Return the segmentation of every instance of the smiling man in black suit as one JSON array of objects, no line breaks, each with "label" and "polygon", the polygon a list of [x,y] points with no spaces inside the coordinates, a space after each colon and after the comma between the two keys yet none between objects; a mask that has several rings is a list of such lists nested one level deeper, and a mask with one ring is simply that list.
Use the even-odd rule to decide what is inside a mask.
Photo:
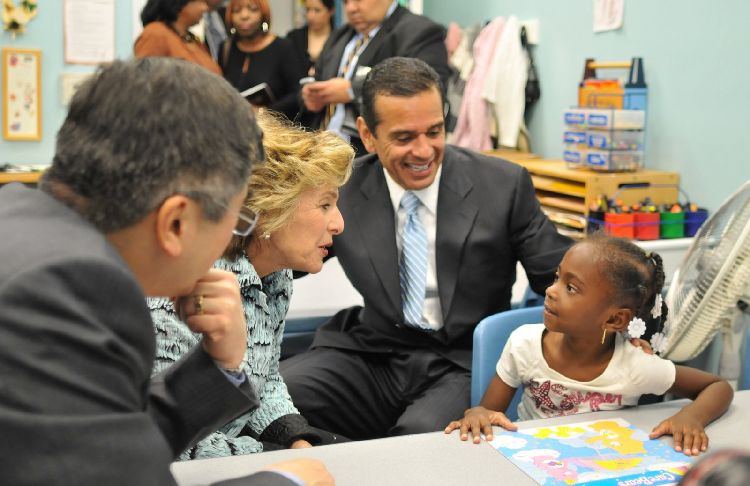
[{"label": "smiling man in black suit", "polygon": [[356,439],[438,431],[469,407],[473,327],[484,317],[509,309],[517,262],[522,262],[532,288],[540,294],[553,280],[558,265],[571,241],[559,234],[540,208],[529,174],[522,166],[445,144],[443,100],[438,73],[421,60],[412,58],[390,58],[375,66],[364,81],[362,113],[356,124],[369,155],[355,160],[353,175],[340,192],[339,206],[347,225],[347,232],[335,237],[331,254],[337,256],[349,280],[364,298],[364,306],[342,310],[318,330],[311,350],[282,362],[282,374],[296,406],[311,424]]}]

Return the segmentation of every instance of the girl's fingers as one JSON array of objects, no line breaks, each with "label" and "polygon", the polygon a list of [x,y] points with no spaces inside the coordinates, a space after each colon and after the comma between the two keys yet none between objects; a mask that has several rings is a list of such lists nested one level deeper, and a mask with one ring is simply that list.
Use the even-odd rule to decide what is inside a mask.
[{"label": "girl's fingers", "polygon": [[459,421],[453,421],[449,423],[445,429],[445,434],[449,434],[454,430],[460,428],[461,422]]},{"label": "girl's fingers", "polygon": [[468,438],[468,429],[469,429],[468,425],[465,420],[461,423],[460,430],[460,439],[465,442]]},{"label": "girl's fingers", "polygon": [[480,434],[481,426],[479,422],[475,421],[471,426],[471,430],[473,438],[473,442],[477,445],[480,441]]},{"label": "girl's fingers", "polygon": [[709,440],[707,435],[704,430],[702,433],[701,442],[701,446],[700,448],[701,452],[707,451]]},{"label": "girl's fingers", "polygon": [[485,436],[485,440],[489,442],[493,440],[493,434],[492,425],[491,423],[487,423],[483,428],[483,432]]},{"label": "girl's fingers", "polygon": [[683,434],[682,430],[674,430],[673,433],[674,446],[675,450],[679,452],[683,451]]},{"label": "girl's fingers", "polygon": [[682,442],[683,452],[688,455],[693,455],[693,433],[689,430],[685,430],[683,427],[682,432]]},{"label": "girl's fingers", "polygon": [[667,421],[663,421],[655,427],[649,435],[649,439],[654,439],[663,435],[669,432],[669,426]]}]

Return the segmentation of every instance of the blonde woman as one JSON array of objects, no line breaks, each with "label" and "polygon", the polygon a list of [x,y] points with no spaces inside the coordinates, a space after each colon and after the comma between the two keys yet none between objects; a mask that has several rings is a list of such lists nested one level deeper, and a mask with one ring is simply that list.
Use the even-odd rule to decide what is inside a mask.
[{"label": "blonde woman", "polygon": [[[351,147],[334,134],[327,132],[306,132],[267,112],[259,114],[259,125],[263,128],[266,163],[255,169],[249,182],[243,218],[248,222],[249,236],[235,236],[215,268],[236,273],[241,303],[228,306],[226,300],[213,298],[209,281],[198,305],[182,306],[181,317],[186,318],[188,314],[226,313],[231,319],[239,308],[247,326],[248,351],[241,367],[258,395],[260,407],[232,421],[181,455],[180,460],[246,454],[282,448],[300,448],[340,440],[331,434],[310,427],[294,406],[279,372],[280,346],[292,288],[292,270],[315,273],[320,271],[333,237],[344,230],[344,222],[337,206],[338,188],[349,178],[353,153]],[[191,332],[181,320],[169,299],[149,299],[157,339],[155,373],[169,367],[201,340],[199,335]]]}]

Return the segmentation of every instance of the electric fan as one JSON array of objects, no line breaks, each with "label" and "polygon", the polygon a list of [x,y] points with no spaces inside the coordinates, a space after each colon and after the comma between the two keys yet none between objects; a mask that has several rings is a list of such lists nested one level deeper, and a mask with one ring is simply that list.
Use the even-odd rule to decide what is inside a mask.
[{"label": "electric fan", "polygon": [[668,339],[663,356],[674,361],[682,362],[692,359],[702,352],[720,330],[728,332],[732,330],[734,322],[750,301],[750,181],[748,181],[726,201],[699,229],[684,259],[675,273],[666,297],[669,313],[665,328]]}]

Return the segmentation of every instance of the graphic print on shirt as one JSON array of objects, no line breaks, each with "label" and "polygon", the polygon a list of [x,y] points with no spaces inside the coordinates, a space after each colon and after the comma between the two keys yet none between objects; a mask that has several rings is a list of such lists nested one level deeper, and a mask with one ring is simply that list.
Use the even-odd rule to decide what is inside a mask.
[{"label": "graphic print on shirt", "polygon": [[571,390],[559,383],[553,383],[549,380],[532,380],[524,384],[525,390],[533,400],[534,404],[541,414],[547,417],[561,416],[587,412],[601,411],[601,404],[616,404],[618,408],[622,406],[622,395],[618,394]]}]

